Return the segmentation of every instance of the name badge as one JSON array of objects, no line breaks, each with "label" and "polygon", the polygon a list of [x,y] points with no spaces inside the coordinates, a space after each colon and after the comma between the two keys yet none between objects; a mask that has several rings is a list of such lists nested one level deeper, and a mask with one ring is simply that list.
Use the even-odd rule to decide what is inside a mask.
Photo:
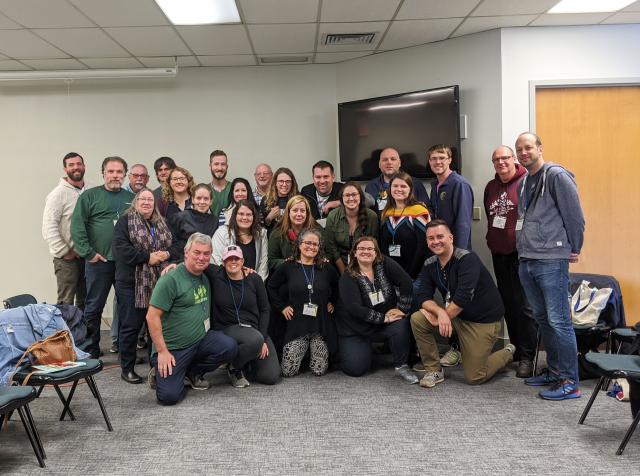
[{"label": "name badge", "polygon": [[495,215],[493,222],[493,227],[496,228],[500,229],[504,229],[506,224],[506,217],[499,216]]},{"label": "name badge", "polygon": [[113,219],[113,222],[114,228],[117,222],[117,219]]},{"label": "name badge", "polygon": [[387,201],[386,199],[381,199],[379,200],[378,201],[378,210],[381,211],[386,207]]},{"label": "name badge", "polygon": [[383,294],[381,290],[379,290],[375,292],[369,292],[368,294],[372,305],[375,306],[385,301]]},{"label": "name badge", "polygon": [[305,303],[303,309],[303,315],[309,316],[312,317],[316,317],[317,315],[318,309],[318,305],[317,304],[309,303]]},{"label": "name badge", "polygon": [[325,218],[321,218],[323,219],[317,219],[316,222],[323,228],[327,227],[326,226],[326,223],[327,219]]},{"label": "name badge", "polygon": [[245,328],[251,328],[251,325],[243,323],[239,323],[239,326]]},{"label": "name badge", "polygon": [[389,256],[394,257],[400,257],[401,255],[401,245],[389,245],[388,249],[389,255]]},{"label": "name badge", "polygon": [[524,221],[524,219],[518,219],[516,223],[515,230],[518,231],[522,230]]},{"label": "name badge", "polygon": [[206,319],[203,321],[205,332],[208,332],[210,328],[210,319]]}]

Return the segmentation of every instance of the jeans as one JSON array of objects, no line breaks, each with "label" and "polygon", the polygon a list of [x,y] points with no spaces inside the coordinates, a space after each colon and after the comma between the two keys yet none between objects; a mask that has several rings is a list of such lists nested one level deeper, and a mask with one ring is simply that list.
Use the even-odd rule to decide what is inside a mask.
[{"label": "jeans", "polygon": [[547,354],[547,362],[550,370],[558,374],[562,380],[569,380],[578,384],[579,380],[577,346],[575,334],[572,324],[568,297],[569,291],[569,265],[568,260],[521,260],[519,268],[519,276],[527,298],[532,308],[533,316],[537,323]]},{"label": "jeans", "polygon": [[119,344],[120,360],[121,367],[123,372],[133,371],[135,366],[138,336],[141,329],[145,321],[147,308],[135,308],[135,288],[116,283],[115,289],[117,298],[118,312],[120,319],[120,328],[118,344]]},{"label": "jeans", "polygon": [[515,345],[516,349],[514,360],[521,360],[534,361],[536,346],[537,327],[532,315],[531,309],[528,303],[518,275],[519,263],[517,252],[506,255],[491,254],[497,285],[505,307],[505,318],[511,343]]},{"label": "jeans", "polygon": [[339,341],[341,364],[342,371],[346,374],[353,377],[359,377],[365,374],[369,369],[371,365],[371,342],[388,342],[391,350],[395,368],[407,364],[409,355],[411,331],[409,316],[397,321],[384,325],[377,331],[370,335],[340,336]]},{"label": "jeans", "polygon": [[100,261],[93,263],[85,260],[85,269],[87,292],[84,313],[87,326],[87,342],[86,349],[94,359],[99,357],[100,329],[103,310],[110,290],[115,281],[115,262],[111,261],[104,262]]},{"label": "jeans", "polygon": [[110,334],[112,344],[118,344],[119,341],[120,323],[119,315],[120,313],[119,309],[117,291],[114,296],[112,309],[113,309],[112,321],[111,325]]}]

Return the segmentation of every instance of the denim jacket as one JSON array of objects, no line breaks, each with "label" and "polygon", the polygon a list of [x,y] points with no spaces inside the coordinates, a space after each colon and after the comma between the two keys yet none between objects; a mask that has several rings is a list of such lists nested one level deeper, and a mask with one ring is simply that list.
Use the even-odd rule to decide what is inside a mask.
[{"label": "denim jacket", "polygon": [[[31,304],[26,306],[0,311],[0,386],[6,386],[16,364],[27,348],[36,341],[41,340],[61,330],[69,330],[63,318],[61,311],[52,305],[42,304]],[[78,360],[88,358],[89,354],[78,349],[73,343]]]}]

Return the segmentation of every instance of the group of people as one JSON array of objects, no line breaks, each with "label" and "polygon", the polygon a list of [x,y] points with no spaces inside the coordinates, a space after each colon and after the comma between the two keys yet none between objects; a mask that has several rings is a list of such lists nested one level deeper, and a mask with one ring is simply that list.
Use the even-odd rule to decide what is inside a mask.
[{"label": "group of people", "polygon": [[[380,150],[380,175],[362,188],[357,182],[337,183],[332,163],[321,161],[312,166],[312,182],[300,189],[292,170],[260,164],[255,168],[255,188],[244,178],[227,181],[228,157],[221,149],[210,153],[211,182],[195,184],[192,174],[167,156],[155,160],[154,167],[160,188],[148,189],[149,174],[142,163],[129,167],[121,157],[108,157],[102,162],[103,185],[86,189],[84,159],[75,152],[63,158],[65,176],[46,199],[42,234],[50,246],[58,288],[58,302],[83,307],[88,329],[84,347],[94,358],[100,355],[100,320],[111,286],[115,287],[118,321],[114,332],[124,380],[130,383],[144,382],[135,369],[140,336],[150,335],[148,380],[161,404],[173,404],[184,398],[186,385],[198,390],[210,387],[203,375],[226,363],[231,384],[241,389],[255,382],[271,385],[297,374],[306,361],[312,373],[321,377],[334,364],[351,377],[363,376],[371,367],[373,343],[384,342],[390,349],[396,376],[429,389],[444,380],[443,366],[462,364],[465,382],[480,385],[515,359],[519,362],[516,373],[529,385],[549,385],[539,396],[558,400],[579,397],[576,344],[566,300],[569,261],[577,261],[585,225],[572,175],[558,164],[544,164],[541,140],[534,133],[521,133],[516,142],[516,152],[504,145],[496,149],[491,157],[497,176],[486,186],[484,200],[488,223],[487,242],[492,253],[497,285],[471,246],[471,227],[474,197],[469,181],[451,169],[452,149],[444,144],[429,148],[425,157],[434,175],[430,197],[421,181],[401,171],[401,156],[394,147]],[[538,326],[548,353],[549,372],[536,376],[531,373]],[[504,315],[511,343],[494,353]],[[448,342],[449,349],[441,356],[436,335]]]}]

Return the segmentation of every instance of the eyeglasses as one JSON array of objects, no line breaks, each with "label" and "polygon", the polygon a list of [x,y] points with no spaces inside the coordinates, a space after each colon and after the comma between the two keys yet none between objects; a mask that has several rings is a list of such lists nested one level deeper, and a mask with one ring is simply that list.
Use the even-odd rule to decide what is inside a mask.
[{"label": "eyeglasses", "polygon": [[375,251],[375,248],[373,247],[356,247],[356,251],[360,251],[371,252]]},{"label": "eyeglasses", "polygon": [[185,177],[172,177],[171,180],[173,182],[188,182],[188,179]]},{"label": "eyeglasses", "polygon": [[256,172],[258,173],[254,173],[255,178],[256,177],[261,176],[269,176],[273,174],[270,172]]},{"label": "eyeglasses", "polygon": [[288,185],[292,184],[292,180],[278,180],[275,182],[279,185]]},{"label": "eyeglasses", "polygon": [[507,162],[513,158],[513,156],[503,156],[501,157],[497,157],[492,159],[492,161],[494,164],[500,162]]},{"label": "eyeglasses", "polygon": [[427,160],[430,162],[443,162],[451,159],[448,157],[431,157]]},{"label": "eyeglasses", "polygon": [[131,173],[130,176],[136,179],[142,179],[147,178],[150,176],[147,174],[139,174]]},{"label": "eyeglasses", "polygon": [[149,202],[153,203],[154,202],[154,198],[146,197],[141,197],[136,200],[139,202]]},{"label": "eyeglasses", "polygon": [[320,244],[317,242],[306,241],[302,241],[301,244],[310,247],[315,248],[319,248]]}]

